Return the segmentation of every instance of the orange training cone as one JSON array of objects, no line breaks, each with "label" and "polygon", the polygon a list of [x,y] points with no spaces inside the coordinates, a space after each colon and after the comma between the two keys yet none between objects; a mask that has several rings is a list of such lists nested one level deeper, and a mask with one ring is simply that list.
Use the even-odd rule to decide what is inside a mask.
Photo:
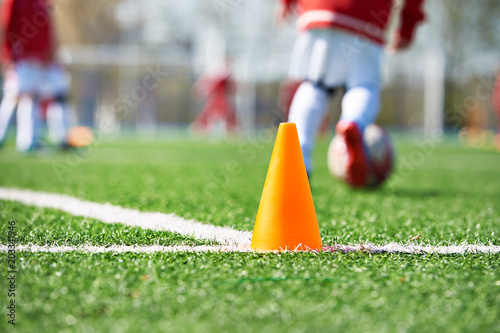
[{"label": "orange training cone", "polygon": [[320,250],[322,246],[318,223],[298,137],[295,123],[281,123],[279,127],[261,199],[252,237],[251,248],[255,250]]}]

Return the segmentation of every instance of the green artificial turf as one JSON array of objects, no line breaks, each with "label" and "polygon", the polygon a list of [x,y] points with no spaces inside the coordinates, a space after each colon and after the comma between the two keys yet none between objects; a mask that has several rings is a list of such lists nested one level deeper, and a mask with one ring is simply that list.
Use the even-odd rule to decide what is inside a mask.
[{"label": "green artificial turf", "polygon": [[[362,253],[336,254],[289,253],[283,254],[214,253],[98,254],[91,255],[78,253],[48,254],[24,253],[20,261],[17,282],[17,328],[5,330],[7,326],[5,318],[0,321],[0,331],[45,332],[440,332],[500,332],[500,278],[499,255],[429,256],[394,254],[367,255]],[[2,279],[0,286],[4,291],[7,283]]]},{"label": "green artificial turf", "polygon": [[[6,309],[1,313],[0,332],[369,332],[500,332],[500,254],[428,255],[345,253],[287,253],[283,254],[219,253],[92,254],[73,252],[53,254],[17,252],[17,324],[15,328],[7,324]],[[272,132],[251,142],[169,141],[148,143],[116,141],[100,143],[83,152],[45,156],[26,156],[17,154],[10,143],[0,151],[0,187],[12,187],[67,194],[91,201],[105,202],[141,210],[173,213],[207,223],[234,227],[241,230],[252,230],[273,146]],[[393,242],[444,245],[464,242],[500,245],[500,154],[491,150],[465,149],[452,142],[422,148],[427,141],[397,140],[398,164],[392,179],[381,189],[356,191],[329,177],[325,161],[328,140],[320,141],[315,154],[316,166],[311,185],[324,244],[372,242],[378,244]],[[0,200],[0,244],[7,243],[7,221],[15,219],[19,244],[81,245],[85,244],[104,245],[199,245],[207,242],[169,233],[105,224],[49,209],[36,208]],[[7,280],[2,276],[0,287],[1,303],[7,305]],[[7,254],[1,253],[2,273],[7,271]]]},{"label": "green artificial turf", "polygon": [[[141,210],[175,213],[183,217],[217,225],[231,226],[243,230],[252,230],[272,150],[273,138],[269,133],[269,139],[230,144],[209,142],[118,143],[102,143],[80,154],[59,154],[46,158],[21,156],[8,146],[0,154],[0,186],[25,188],[73,195],[87,200],[110,203]],[[398,163],[395,173],[387,185],[376,191],[353,190],[329,176],[325,161],[328,141],[324,140],[319,143],[315,156],[316,167],[311,184],[318,219],[324,243],[369,243],[408,242],[416,236],[419,242],[432,244],[469,243],[489,243],[500,245],[498,227],[500,223],[500,154],[494,151],[465,149],[448,143],[428,150],[410,141],[397,145]]]}]

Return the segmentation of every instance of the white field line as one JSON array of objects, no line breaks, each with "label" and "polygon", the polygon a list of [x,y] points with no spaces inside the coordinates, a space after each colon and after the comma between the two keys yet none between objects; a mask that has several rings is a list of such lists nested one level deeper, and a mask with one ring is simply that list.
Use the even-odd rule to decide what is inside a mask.
[{"label": "white field line", "polygon": [[107,223],[120,223],[129,226],[155,230],[175,232],[187,236],[191,236],[199,239],[214,240],[224,245],[249,246],[251,238],[251,232],[239,231],[229,227],[222,227],[205,224],[191,220],[186,220],[174,214],[168,214],[152,212],[141,212],[136,210],[113,205],[106,203],[104,204],[87,201],[65,195],[56,194],[26,190],[4,188],[0,188],[0,199],[19,202],[27,205],[60,210],[78,216],[95,219]]},{"label": "white field line", "polygon": [[[49,246],[27,245],[16,245],[15,250],[22,252],[45,252],[50,253],[73,252],[96,253],[128,253],[144,253],[167,252],[250,252],[249,247],[242,247],[226,245],[202,246],[160,246],[156,245],[144,246],[126,246],[122,245],[100,246],[95,246],[86,244],[88,245],[74,246]],[[0,245],[0,252],[8,252],[9,248],[5,245]]]},{"label": "white field line", "polygon": [[332,252],[340,251],[345,252],[352,252],[357,251],[373,253],[396,253],[419,254],[458,254],[481,253],[485,254],[490,253],[500,253],[500,246],[488,245],[481,245],[462,243],[464,244],[445,246],[435,246],[422,244],[420,245],[408,244],[390,243],[386,245],[365,244],[353,245],[343,245],[325,246],[323,251]]},{"label": "white field line", "polygon": [[[99,246],[88,245],[76,246],[53,246],[17,245],[16,250],[21,251],[44,252],[66,252],[77,251],[93,253],[114,252],[133,252],[138,253],[161,252],[248,252],[251,238],[251,232],[237,230],[227,227],[212,226],[191,220],[186,220],[173,214],[141,212],[137,210],[106,204],[95,203],[64,195],[15,189],[0,188],[0,200],[8,200],[39,207],[57,209],[78,216],[99,220],[105,223],[119,223],[140,228],[175,232],[200,239],[216,240],[224,245],[206,246]],[[358,251],[374,253],[390,252],[388,253],[433,254],[500,253],[500,246],[473,244],[462,244],[447,246],[439,246],[391,243],[386,245],[365,244],[355,245],[344,245],[338,244],[323,247],[325,252],[345,252]],[[0,252],[8,252],[8,246],[0,244]]]},{"label": "white field line", "polygon": [[[96,246],[87,244],[79,246],[64,246],[15,245],[15,250],[21,252],[40,252],[51,253],[72,252],[95,253],[148,253],[165,252],[169,253],[176,252],[250,252],[253,251],[247,246],[216,245],[212,246],[159,246],[155,245],[149,246],[126,246],[122,245],[100,246]],[[391,243],[383,246],[371,245],[343,245],[325,246],[324,251],[329,253],[344,252],[390,253],[425,254],[451,254],[500,253],[500,246],[463,245],[451,246],[431,246],[409,245]],[[0,245],[0,252],[7,252],[14,249],[4,245]]]}]

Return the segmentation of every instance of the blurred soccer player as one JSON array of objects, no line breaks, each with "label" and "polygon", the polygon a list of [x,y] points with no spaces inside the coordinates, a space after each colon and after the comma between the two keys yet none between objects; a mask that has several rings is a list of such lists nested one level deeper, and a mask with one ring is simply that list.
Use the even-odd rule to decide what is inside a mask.
[{"label": "blurred soccer player", "polygon": [[5,133],[17,103],[17,131],[16,146],[19,151],[26,152],[37,148],[39,136],[40,116],[40,89],[43,78],[43,66],[52,61],[54,53],[54,46],[48,0],[3,0],[0,14],[0,23],[2,31],[1,40],[1,53],[2,66],[6,80],[4,86],[4,96],[0,105],[0,143],[4,140]]},{"label": "blurred soccer player", "polygon": [[192,128],[197,131],[204,133],[208,132],[214,123],[219,120],[225,121],[226,129],[230,132],[235,132],[239,128],[235,110],[232,103],[231,99],[235,91],[235,86],[231,76],[230,63],[226,62],[223,69],[213,74],[207,74],[201,77],[195,84],[193,88],[194,96],[206,99],[205,105],[200,113],[196,118],[192,124]]},{"label": "blurred soccer player", "polygon": [[[280,0],[276,12],[278,22],[291,16],[295,6],[298,11],[298,27],[300,31],[294,47],[289,74],[290,79],[303,81],[295,94],[290,108],[289,121],[296,123],[305,164],[309,175],[312,170],[311,156],[317,132],[326,111],[329,92],[334,88],[345,85],[347,89],[342,101],[342,112],[340,120],[336,127],[336,132],[345,136],[349,159],[347,169],[347,181],[354,186],[364,186],[369,167],[362,140],[362,133],[365,127],[375,121],[378,115],[380,102],[380,76],[379,71],[386,31],[394,0]],[[406,0],[401,11],[401,24],[388,49],[394,51],[407,48],[413,39],[415,26],[425,18],[421,8],[423,0]]]}]

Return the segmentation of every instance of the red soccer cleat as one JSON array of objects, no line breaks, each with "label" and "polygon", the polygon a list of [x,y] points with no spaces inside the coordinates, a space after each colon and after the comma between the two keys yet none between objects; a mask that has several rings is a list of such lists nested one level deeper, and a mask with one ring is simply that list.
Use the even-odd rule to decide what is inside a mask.
[{"label": "red soccer cleat", "polygon": [[336,133],[343,136],[345,140],[347,150],[348,160],[345,177],[345,181],[353,187],[362,187],[366,186],[368,180],[369,162],[365,152],[362,133],[356,124],[352,121],[340,120],[336,127]]}]

